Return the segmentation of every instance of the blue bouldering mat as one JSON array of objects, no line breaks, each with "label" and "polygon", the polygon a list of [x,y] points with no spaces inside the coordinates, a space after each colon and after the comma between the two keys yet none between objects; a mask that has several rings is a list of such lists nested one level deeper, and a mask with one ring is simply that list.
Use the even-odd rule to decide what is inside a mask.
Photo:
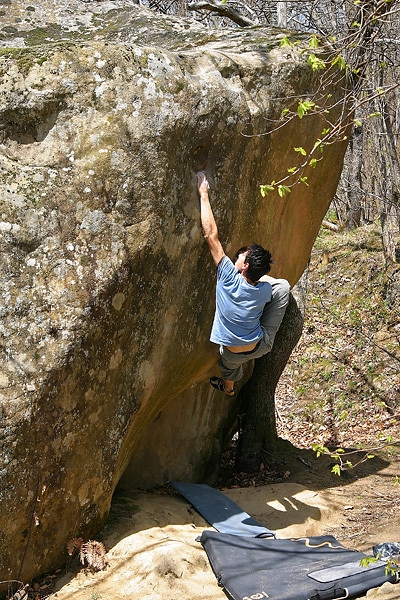
[{"label": "blue bouldering mat", "polygon": [[248,536],[253,537],[274,537],[274,533],[260,524],[246,513],[234,502],[226,496],[217,490],[205,484],[199,484],[176,482],[170,482],[170,485],[175,489],[193,505],[196,509],[217,531],[234,535]]},{"label": "blue bouldering mat", "polygon": [[277,540],[272,532],[253,519],[226,496],[209,485],[171,482],[171,486],[189,501],[196,509],[217,531],[204,531],[200,539],[219,583],[231,600],[251,600],[267,598],[271,600],[341,600],[357,596],[386,582],[396,583],[400,581],[399,571],[392,572],[385,561],[369,562],[368,567],[360,564],[362,558],[372,558],[360,552],[345,548],[332,536],[319,536]]},{"label": "blue bouldering mat", "polygon": [[317,536],[308,538],[288,539],[262,539],[223,534],[213,531],[204,531],[201,537],[201,541],[219,583],[233,600],[268,599],[273,600],[329,600],[349,598],[359,595],[386,582],[394,583],[399,581],[399,573],[393,574],[386,571],[387,563],[380,560],[367,566],[360,566],[361,559],[366,558],[365,554],[345,548],[333,536]]}]

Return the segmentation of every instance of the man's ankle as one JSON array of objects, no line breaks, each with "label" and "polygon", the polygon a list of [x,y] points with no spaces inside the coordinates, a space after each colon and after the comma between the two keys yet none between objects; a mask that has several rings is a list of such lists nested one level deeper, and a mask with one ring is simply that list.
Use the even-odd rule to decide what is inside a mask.
[{"label": "man's ankle", "polygon": [[229,386],[227,386],[227,382],[224,378],[224,390],[227,394],[228,393],[232,392],[234,388],[234,384],[232,383],[231,382]]}]

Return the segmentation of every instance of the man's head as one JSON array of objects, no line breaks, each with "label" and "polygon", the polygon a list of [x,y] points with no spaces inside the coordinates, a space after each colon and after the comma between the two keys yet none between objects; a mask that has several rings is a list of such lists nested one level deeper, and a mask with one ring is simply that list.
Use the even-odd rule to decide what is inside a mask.
[{"label": "man's head", "polygon": [[267,274],[270,270],[273,262],[270,252],[264,249],[261,245],[253,243],[253,244],[241,248],[237,251],[233,260],[236,268],[245,275],[251,282],[256,283],[262,276]]}]

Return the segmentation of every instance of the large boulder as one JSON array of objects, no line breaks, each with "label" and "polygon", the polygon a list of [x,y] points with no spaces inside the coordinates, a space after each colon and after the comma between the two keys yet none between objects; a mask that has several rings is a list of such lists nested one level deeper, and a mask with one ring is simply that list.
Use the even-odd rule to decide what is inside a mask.
[{"label": "large boulder", "polygon": [[[204,167],[210,177],[212,202],[226,252],[255,239],[270,249],[275,259],[274,274],[295,283],[305,268],[318,228],[337,187],[346,142],[327,147],[318,168],[309,171],[309,185],[296,185],[290,195],[261,197],[258,185],[274,180],[296,163],[295,145],[311,149],[324,126],[325,117],[293,118],[285,128],[276,128],[283,108],[296,108],[298,96],[311,96],[320,86],[320,76],[307,63],[306,40],[290,47],[280,44],[284,33],[260,27],[211,31],[194,20],[158,16],[127,1],[94,3],[42,1],[31,6],[18,0],[9,0],[0,15],[0,144],[1,337],[0,579],[28,579],[65,561],[67,542],[77,534],[88,539],[106,520],[113,492],[123,473],[125,484],[148,486],[175,478],[212,481],[224,439],[236,418],[234,402],[213,393],[207,382],[218,357],[216,347],[208,341],[214,302],[215,270],[201,233],[195,171]],[[332,105],[344,96],[339,79],[330,89]]]}]

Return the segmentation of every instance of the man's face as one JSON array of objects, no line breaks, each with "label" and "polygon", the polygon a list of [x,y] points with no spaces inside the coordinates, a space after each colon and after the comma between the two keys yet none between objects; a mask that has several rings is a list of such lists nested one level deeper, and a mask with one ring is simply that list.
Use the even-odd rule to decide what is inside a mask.
[{"label": "man's face", "polygon": [[234,266],[240,272],[242,272],[243,268],[244,267],[247,254],[248,251],[240,252]]}]

